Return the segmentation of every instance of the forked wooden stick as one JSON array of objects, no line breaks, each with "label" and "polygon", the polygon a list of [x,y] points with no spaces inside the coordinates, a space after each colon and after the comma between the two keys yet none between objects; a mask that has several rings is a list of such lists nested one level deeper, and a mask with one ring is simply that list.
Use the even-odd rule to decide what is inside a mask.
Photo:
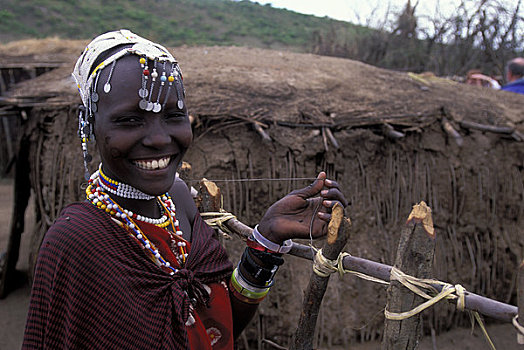
[{"label": "forked wooden stick", "polygon": [[[330,275],[325,276],[321,276],[314,272],[312,272],[308,286],[304,293],[303,306],[302,311],[294,337],[294,341],[291,346],[290,350],[311,350],[313,347],[313,341],[315,329],[320,307],[323,298],[328,284]],[[338,202],[332,209],[332,216],[328,226],[327,240],[322,249],[322,255],[327,259],[332,260],[336,260],[346,243],[349,236],[350,220],[344,217],[344,209]]]}]

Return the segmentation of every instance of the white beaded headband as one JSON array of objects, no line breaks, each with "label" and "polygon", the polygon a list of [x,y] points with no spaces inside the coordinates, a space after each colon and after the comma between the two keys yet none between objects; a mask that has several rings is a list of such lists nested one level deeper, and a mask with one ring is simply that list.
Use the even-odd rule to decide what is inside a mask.
[{"label": "white beaded headband", "polygon": [[[72,75],[76,82],[84,107],[89,108],[93,101],[91,100],[93,89],[93,84],[97,82],[97,78],[101,70],[110,65],[114,68],[115,62],[122,57],[129,54],[140,56],[146,60],[146,68],[148,59],[152,61],[162,63],[169,62],[173,65],[174,74],[178,77],[180,73],[177,60],[173,57],[165,47],[137,35],[128,30],[122,29],[122,30],[105,33],[97,37],[87,46],[82,54],[77,61]],[[93,70],[93,65],[101,54],[117,46],[131,44],[133,46],[124,48],[102,61]],[[104,86],[104,90],[106,93],[110,91],[110,74],[108,81]],[[182,100],[183,96],[179,96],[179,100]]]},{"label": "white beaded headband", "polygon": [[[127,55],[136,55],[142,70],[142,83],[137,95],[141,98],[138,106],[144,110],[158,113],[164,108],[173,86],[177,96],[177,107],[181,110],[184,106],[184,91],[181,72],[177,61],[165,47],[137,35],[128,30],[123,29],[102,34],[89,43],[77,61],[72,74],[78,88],[84,108],[80,108],[79,115],[79,135],[82,141],[82,146],[86,179],[90,178],[87,165],[92,159],[87,150],[87,143],[93,135],[93,121],[94,115],[97,111],[97,103],[99,99],[97,87],[101,71],[106,67],[111,66],[109,74],[103,88],[104,93],[110,93],[111,89],[110,81],[117,60]],[[118,46],[123,47],[105,59],[93,68],[94,64],[102,54]],[[153,92],[158,77],[159,83],[158,93],[156,99],[153,98]],[[166,81],[168,85],[164,100],[159,101]],[[166,62],[171,63],[171,70],[168,77],[166,71]],[[162,65],[162,74],[160,78],[157,71],[157,65]],[[149,71],[148,62],[153,61],[153,72]],[[148,80],[150,82],[148,91]]]}]

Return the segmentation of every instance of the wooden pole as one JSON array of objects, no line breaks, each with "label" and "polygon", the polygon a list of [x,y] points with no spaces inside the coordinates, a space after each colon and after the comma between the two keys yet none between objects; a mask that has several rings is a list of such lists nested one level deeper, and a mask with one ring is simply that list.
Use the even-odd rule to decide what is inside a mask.
[{"label": "wooden pole", "polygon": [[[519,266],[518,277],[517,295],[518,309],[518,322],[520,326],[524,327],[524,259]],[[518,332],[517,337],[517,341],[519,345],[524,345],[524,335],[520,332]]]},{"label": "wooden pole", "polygon": [[324,129],[327,136],[330,141],[334,147],[335,149],[339,149],[339,147],[340,147],[338,142],[334,136],[330,128],[326,127]]},{"label": "wooden pole", "polygon": [[[519,312],[516,306],[504,303],[466,291],[465,294],[465,309],[478,312],[488,317],[504,322],[511,323],[513,318]],[[389,282],[392,267],[388,265],[362,258],[348,255],[344,257],[343,262],[344,269],[347,270],[367,275]],[[235,218],[233,218],[224,222],[224,225],[241,239],[245,240],[252,235],[253,229]],[[305,245],[294,242],[289,254],[298,257],[310,260],[313,260],[313,254],[311,248]],[[439,293],[442,289],[442,285],[438,284],[431,285]],[[453,303],[453,300],[447,300]]]},{"label": "wooden pole", "polygon": [[[294,337],[294,341],[290,349],[293,350],[309,350],[313,349],[314,333],[321,303],[328,284],[330,275],[325,276],[321,276],[314,272],[312,272],[308,286],[304,294],[303,307]],[[332,211],[332,218],[329,224],[328,231],[328,237],[322,249],[322,255],[327,259],[332,260],[336,260],[346,243],[349,236],[350,221],[342,215],[344,211],[341,205],[337,203]]]},{"label": "wooden pole", "polygon": [[446,133],[453,138],[459,147],[463,145],[463,139],[461,135],[454,128],[446,117],[442,117],[441,122],[441,124]]},{"label": "wooden pole", "polygon": [[397,139],[402,138],[406,135],[405,134],[396,130],[389,124],[388,123],[384,123],[382,128],[385,135],[390,138],[393,139]]},{"label": "wooden pole", "polygon": [[511,126],[497,126],[478,123],[470,121],[465,121],[463,120],[459,122],[461,127],[470,129],[474,129],[487,132],[490,132],[502,134],[512,134],[515,130],[515,128]]},{"label": "wooden pole", "polygon": [[259,122],[252,122],[252,124],[256,132],[260,134],[264,142],[270,142],[272,141],[270,136],[265,132]]},{"label": "wooden pole", "polygon": [[5,117],[1,117],[4,130],[7,150],[8,159],[11,159],[13,156],[13,152],[14,152],[12,143],[12,139],[10,129],[10,124],[8,118],[4,116]]},{"label": "wooden pole", "polygon": [[199,183],[199,194],[197,197],[197,205],[201,212],[219,212],[221,208],[221,193],[219,187],[215,183],[204,178]]},{"label": "wooden pole", "polygon": [[[513,318],[519,312],[516,306],[497,301],[468,291],[465,291],[465,309],[478,312],[488,317],[504,322],[511,323]],[[345,256],[343,260],[344,269],[364,274],[389,282],[392,266],[391,266],[355,256]],[[230,219],[223,224],[244,241],[252,234],[253,229],[236,219]],[[309,246],[293,242],[293,246],[289,254],[290,255],[310,260],[313,260],[313,254]],[[438,292],[442,291],[442,286],[438,284],[431,285]],[[453,300],[447,300],[453,303]]]},{"label": "wooden pole", "polygon": [[[401,234],[394,267],[407,274],[419,278],[431,278],[435,244],[435,235],[431,218],[431,209],[423,202],[422,202],[414,206],[406,225]],[[416,349],[420,340],[422,315],[418,314],[402,320],[385,319],[385,330],[381,348],[385,350],[396,350],[400,349],[407,350]],[[426,301],[405,287],[397,280],[392,280],[387,291],[387,301],[386,308],[389,312],[398,313],[411,310]]]}]

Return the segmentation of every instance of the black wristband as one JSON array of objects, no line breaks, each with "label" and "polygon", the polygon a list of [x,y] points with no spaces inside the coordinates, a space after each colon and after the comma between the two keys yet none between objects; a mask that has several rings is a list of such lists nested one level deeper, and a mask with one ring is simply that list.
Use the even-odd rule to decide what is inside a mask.
[{"label": "black wristband", "polygon": [[284,259],[280,253],[273,253],[262,251],[249,247],[246,248],[251,257],[253,257],[261,263],[264,268],[272,269],[274,265],[280,266],[284,263]]},{"label": "black wristband", "polygon": [[249,283],[258,288],[267,286],[267,285],[271,284],[272,280],[278,269],[279,265],[274,264],[269,267],[264,267],[255,262],[247,247],[242,256],[238,266],[239,270]]}]

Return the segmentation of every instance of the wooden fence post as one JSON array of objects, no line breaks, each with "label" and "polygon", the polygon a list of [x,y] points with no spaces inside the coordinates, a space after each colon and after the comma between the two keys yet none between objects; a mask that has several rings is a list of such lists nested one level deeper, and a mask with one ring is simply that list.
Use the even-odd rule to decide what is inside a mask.
[{"label": "wooden fence post", "polygon": [[[404,273],[419,278],[429,278],[431,274],[435,247],[435,237],[431,215],[431,209],[422,201],[414,207],[401,234],[394,266]],[[401,320],[392,320],[386,318],[384,336],[382,343],[382,350],[416,349],[421,335],[421,313],[411,317]],[[387,291],[387,300],[386,309],[390,312],[396,313],[408,311],[422,304],[425,300],[405,287],[398,281],[392,279]]]},{"label": "wooden fence post", "polygon": [[[304,294],[303,307],[293,341],[290,348],[292,350],[309,350],[313,349],[313,339],[318,315],[321,303],[329,281],[329,275],[326,277],[319,276],[314,271],[311,275],[309,284]],[[349,237],[349,230],[351,223],[349,219],[343,216],[344,211],[341,205],[337,204],[332,211],[332,218],[329,224],[327,240],[322,249],[322,255],[327,259],[332,260],[336,260],[344,247]]]},{"label": "wooden fence post", "polygon": [[[518,313],[518,322],[520,326],[524,327],[524,259],[519,266],[518,277],[517,293]],[[517,341],[519,345],[524,345],[524,335],[519,331],[517,335]]]}]

